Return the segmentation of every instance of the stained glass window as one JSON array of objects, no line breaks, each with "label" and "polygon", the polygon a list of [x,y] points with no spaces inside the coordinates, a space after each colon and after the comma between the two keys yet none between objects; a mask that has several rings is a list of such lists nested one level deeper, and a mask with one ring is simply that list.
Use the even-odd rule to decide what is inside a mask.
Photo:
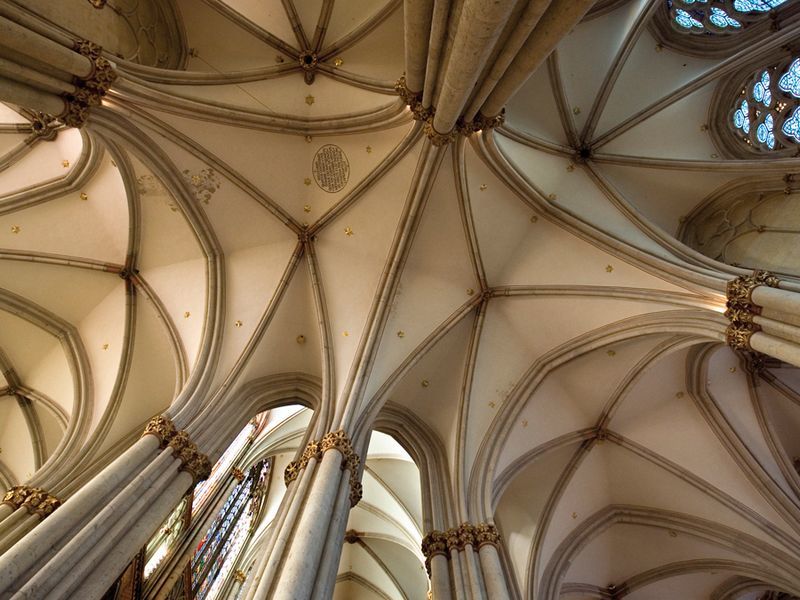
[{"label": "stained glass window", "polygon": [[791,63],[785,73],[782,74],[778,81],[778,88],[782,91],[787,93],[796,98],[800,98],[800,57]]},{"label": "stained glass window", "polygon": [[212,600],[219,592],[223,583],[232,570],[248,536],[258,509],[259,490],[263,488],[269,473],[269,462],[263,461],[251,468],[246,477],[234,487],[205,534],[198,544],[191,564],[193,597],[199,600]]},{"label": "stained glass window", "polygon": [[196,514],[217,487],[217,484],[222,477],[228,474],[236,458],[251,439],[256,429],[256,424],[251,421],[238,435],[231,444],[225,451],[214,466],[208,479],[198,484],[195,489],[192,507],[192,515]]},{"label": "stained glass window", "polygon": [[147,544],[145,551],[144,579],[152,574],[167,555],[179,537],[186,529],[188,525],[187,513],[189,498],[185,497],[167,518],[156,533]]},{"label": "stained glass window", "polygon": [[787,63],[779,63],[760,69],[743,86],[733,103],[730,122],[738,137],[752,149],[764,151],[787,150],[800,142],[800,58],[795,58]]},{"label": "stained glass window", "polygon": [[742,30],[748,22],[757,21],[766,13],[783,5],[790,0],[733,0],[732,4],[729,0],[666,0],[667,10],[673,23],[679,31],[709,35],[716,33],[726,34]]}]

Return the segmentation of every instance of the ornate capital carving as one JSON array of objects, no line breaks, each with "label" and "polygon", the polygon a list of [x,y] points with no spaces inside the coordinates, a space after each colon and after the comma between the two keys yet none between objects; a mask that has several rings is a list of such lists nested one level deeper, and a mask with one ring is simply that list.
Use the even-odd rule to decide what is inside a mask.
[{"label": "ornate capital carving", "polygon": [[349,497],[351,508],[357,505],[363,497],[363,486],[361,482],[355,480],[355,476],[351,474],[350,485],[350,490]]},{"label": "ornate capital carving", "polygon": [[771,287],[777,287],[780,281],[776,276],[769,272],[757,270],[751,275],[738,277],[728,283],[726,288],[727,299],[725,315],[731,322],[726,332],[726,337],[728,345],[737,350],[751,351],[750,338],[753,334],[761,329],[759,325],[753,322],[755,317],[760,314],[762,308],[752,303],[752,293],[755,288],[763,285]]},{"label": "ornate capital carving", "polygon": [[20,508],[33,488],[28,487],[30,486],[20,485],[22,486],[14,486],[5,492],[3,497],[2,504],[6,504],[10,506],[15,510]]},{"label": "ornate capital carving", "polygon": [[165,448],[169,443],[176,433],[176,429],[171,420],[166,417],[159,415],[150,420],[144,430],[142,437],[146,435],[153,435],[158,438],[160,448]]},{"label": "ornate capital carving", "polygon": [[494,525],[486,523],[479,523],[475,528],[475,539],[477,542],[479,548],[486,544],[498,547],[500,538],[499,533]]},{"label": "ornate capital carving", "polygon": [[449,558],[452,551],[461,552],[469,545],[476,549],[480,549],[483,545],[492,545],[498,548],[500,541],[500,536],[495,526],[488,523],[480,523],[476,525],[466,522],[458,526],[447,530],[443,532],[435,530],[427,534],[422,542],[422,550],[426,560],[426,566],[430,575],[430,563],[433,557],[440,554]]},{"label": "ornate capital carving", "polygon": [[73,45],[73,49],[80,54],[89,58],[92,63],[92,70],[88,76],[83,78],[75,78],[73,82],[76,89],[73,93],[66,93],[61,96],[65,102],[65,109],[57,118],[70,127],[82,127],[88,117],[90,107],[99,105],[118,75],[110,61],[102,57],[102,48],[95,43],[85,40],[76,40]]},{"label": "ornate capital carving", "polygon": [[26,508],[29,513],[38,515],[40,519],[44,519],[51,514],[62,504],[61,500],[40,488],[28,488],[28,492],[21,506]]},{"label": "ornate capital carving", "polygon": [[342,457],[341,469],[351,471],[350,486],[350,498],[351,506],[355,506],[362,497],[363,491],[361,483],[356,480],[360,463],[360,459],[357,453],[353,450],[351,441],[344,430],[340,430],[333,432],[328,432],[319,440],[312,440],[308,442],[299,460],[290,462],[284,470],[284,481],[286,486],[299,477],[300,472],[306,468],[311,459],[321,460],[323,454],[329,450],[338,450]]},{"label": "ornate capital carving", "polygon": [[431,117],[426,122],[423,129],[425,134],[431,141],[434,146],[442,146],[452,142],[455,140],[458,130],[454,129],[447,133],[441,133],[436,130],[433,125],[433,118]]},{"label": "ornate capital carving", "polygon": [[212,465],[208,457],[200,452],[195,444],[191,440],[187,431],[177,431],[169,441],[168,447],[172,448],[173,457],[180,459],[182,464],[178,472],[184,471],[189,473],[193,479],[193,485],[209,477]]},{"label": "ornate capital carving", "polygon": [[234,572],[234,580],[237,582],[242,583],[244,582],[246,578],[246,574],[240,569],[236,569]]},{"label": "ornate capital carving", "polygon": [[241,469],[234,467],[233,467],[231,471],[232,476],[240,482],[244,479],[244,474]]},{"label": "ornate capital carving", "polygon": [[736,350],[740,350],[751,351],[750,339],[753,334],[761,330],[760,326],[756,324],[747,322],[733,322],[728,327],[726,331],[726,338],[727,344]]},{"label": "ornate capital carving", "polygon": [[727,296],[729,306],[731,303],[752,304],[751,293],[757,287],[763,285],[771,287],[778,287],[780,280],[773,274],[767,271],[759,270],[755,270],[752,275],[736,277],[736,279],[729,281],[726,287]]}]

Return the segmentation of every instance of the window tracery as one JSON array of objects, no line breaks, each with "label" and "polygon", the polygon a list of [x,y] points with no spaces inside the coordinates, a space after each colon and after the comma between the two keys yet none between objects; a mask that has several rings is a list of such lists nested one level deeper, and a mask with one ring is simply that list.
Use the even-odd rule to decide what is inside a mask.
[{"label": "window tracery", "polygon": [[[744,79],[744,83],[737,87],[735,95],[728,108],[727,129],[734,134],[740,150],[734,154],[751,153],[795,155],[800,149],[800,86],[800,58],[795,58],[762,68]],[[712,104],[712,113],[715,108]]]},{"label": "window tracery", "polygon": [[673,27],[681,33],[698,33],[707,35],[735,33],[745,27],[750,23],[763,19],[767,13],[784,5],[791,0],[667,0],[667,7]]}]

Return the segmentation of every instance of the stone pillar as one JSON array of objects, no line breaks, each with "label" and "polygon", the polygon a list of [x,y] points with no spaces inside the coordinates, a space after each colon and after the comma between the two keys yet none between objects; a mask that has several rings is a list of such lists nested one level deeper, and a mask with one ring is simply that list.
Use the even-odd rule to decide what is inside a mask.
[{"label": "stone pillar", "polygon": [[51,514],[62,504],[61,500],[42,489],[23,485],[14,487],[7,491],[3,498],[3,505],[6,509],[7,516],[0,524],[0,554],[4,553],[40,522]]},{"label": "stone pillar", "polygon": [[118,76],[111,62],[102,56],[102,47],[85,40],[77,40],[69,47],[40,33],[0,15],[0,49],[6,49],[9,57],[0,58],[0,99],[14,104],[50,115],[70,127],[80,127],[84,125],[91,107],[99,104]]},{"label": "stone pillar", "polygon": [[[24,537],[0,557],[0,597],[61,599],[99,597],[111,584],[193,483],[208,476],[210,469],[210,460],[198,451],[186,431],[176,432],[169,418],[157,417],[151,421],[139,441],[70,498],[49,518]],[[36,506],[43,510],[45,503],[40,502]]]},{"label": "stone pillar", "polygon": [[499,114],[511,96],[517,91],[548,57],[559,42],[572,30],[595,3],[595,0],[553,0],[520,50],[486,100],[479,112],[489,117]]},{"label": "stone pillar", "polygon": [[447,134],[453,129],[473,90],[477,80],[501,33],[516,3],[514,0],[496,0],[489,2],[482,0],[465,0],[459,20],[458,26],[436,104],[436,112],[433,122],[433,129],[442,134]]},{"label": "stone pillar", "polygon": [[405,33],[405,57],[406,73],[405,78],[409,89],[416,94],[422,91],[425,79],[425,72],[434,0],[405,0],[404,5]]},{"label": "stone pillar", "polygon": [[320,440],[313,440],[308,443],[299,460],[291,462],[285,470],[284,479],[287,486],[298,485],[298,489],[288,491],[285,501],[290,501],[296,510],[287,514],[276,537],[279,542],[268,550],[271,554],[268,560],[258,565],[259,572],[253,575],[258,584],[252,595],[248,592],[247,596],[257,600],[307,600],[316,592],[332,589],[337,569],[329,567],[338,561],[344,537],[336,535],[346,523],[348,511],[360,501],[362,493],[361,483],[356,480],[361,462],[345,431],[326,433]]},{"label": "stone pillar", "polygon": [[431,581],[432,600],[510,600],[509,588],[500,560],[498,552],[500,537],[494,525],[486,523],[475,525],[465,523],[446,532],[432,531],[423,539],[422,548]]}]

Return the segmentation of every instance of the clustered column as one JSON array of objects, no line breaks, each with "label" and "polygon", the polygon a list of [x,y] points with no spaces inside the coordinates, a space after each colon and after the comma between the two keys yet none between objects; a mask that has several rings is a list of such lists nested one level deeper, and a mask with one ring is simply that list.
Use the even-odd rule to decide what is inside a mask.
[{"label": "clustered column", "polygon": [[269,549],[254,570],[254,578],[244,595],[247,600],[299,600],[332,596],[349,511],[362,498],[362,485],[359,480],[361,461],[345,431],[338,429],[308,443],[299,459],[289,464],[284,472],[289,509],[279,518]]},{"label": "clustered column", "polygon": [[0,99],[47,115],[70,127],[82,127],[88,117],[90,108],[99,105],[118,75],[111,62],[102,56],[102,47],[87,40],[73,40],[65,35],[54,40],[15,21],[13,7],[5,7],[0,17],[0,49],[8,49],[13,59],[0,58]]},{"label": "clustered column", "polygon": [[52,600],[81,597],[101,597],[189,488],[209,475],[211,466],[209,458],[199,451],[186,431],[178,431],[169,419],[163,416],[152,419],[138,442],[62,504],[47,494],[29,494],[24,501],[43,516],[52,515],[22,538],[0,557],[0,597],[45,598]]},{"label": "clustered column", "polygon": [[782,281],[772,273],[757,270],[751,275],[738,277],[727,284],[727,308],[725,315],[730,321],[726,334],[728,344],[734,349],[751,351],[765,354],[796,366],[800,366],[800,289],[788,282]]},{"label": "clustered column", "polygon": [[487,523],[472,524],[463,522],[461,525],[443,532],[435,530],[426,535],[422,542],[422,548],[431,582],[431,595],[433,600],[472,599],[509,600],[510,596],[498,551],[500,540],[499,533],[494,525]]}]

